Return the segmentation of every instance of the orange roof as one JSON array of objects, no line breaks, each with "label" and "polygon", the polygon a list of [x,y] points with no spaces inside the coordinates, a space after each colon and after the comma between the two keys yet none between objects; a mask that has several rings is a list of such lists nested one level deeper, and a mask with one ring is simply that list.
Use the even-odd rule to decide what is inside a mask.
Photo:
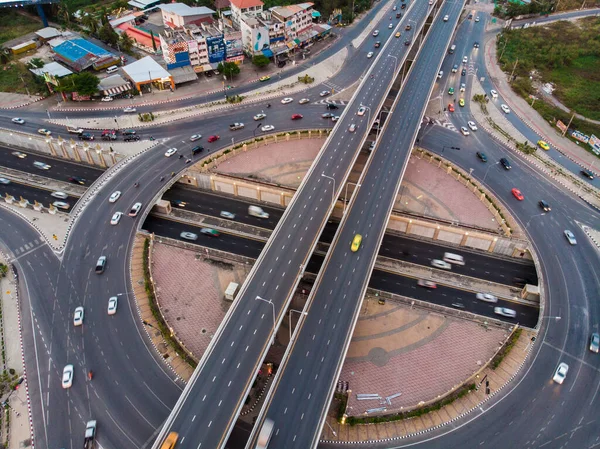
[{"label": "orange roof", "polygon": [[230,3],[235,6],[239,9],[243,9],[260,6],[263,6],[264,4],[262,1],[258,0],[230,0]]},{"label": "orange roof", "polygon": [[[120,25],[117,27],[127,34],[138,43],[147,47],[148,48],[153,48],[151,34],[147,31],[139,28],[126,23]],[[160,47],[160,38],[154,34],[153,38],[155,42],[157,49],[161,48]]]}]

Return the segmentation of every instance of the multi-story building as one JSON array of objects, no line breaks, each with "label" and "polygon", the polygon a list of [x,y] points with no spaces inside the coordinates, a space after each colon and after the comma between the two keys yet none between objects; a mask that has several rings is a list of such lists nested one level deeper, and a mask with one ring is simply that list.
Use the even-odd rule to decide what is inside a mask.
[{"label": "multi-story building", "polygon": [[157,6],[161,9],[163,24],[167,27],[174,29],[180,28],[184,26],[193,24],[198,25],[202,23],[213,23],[213,17],[214,11],[206,7],[191,7],[182,3],[170,3]]},{"label": "multi-story building", "polygon": [[230,3],[232,15],[232,21],[236,26],[240,26],[242,20],[242,16],[250,17],[255,17],[260,14],[263,10],[263,2],[259,0],[230,0]]},{"label": "multi-story building", "polygon": [[269,11],[271,12],[273,22],[278,22],[284,25],[283,26],[286,40],[294,40],[302,33],[312,26],[312,21],[313,3],[302,3],[302,4],[272,7]]}]

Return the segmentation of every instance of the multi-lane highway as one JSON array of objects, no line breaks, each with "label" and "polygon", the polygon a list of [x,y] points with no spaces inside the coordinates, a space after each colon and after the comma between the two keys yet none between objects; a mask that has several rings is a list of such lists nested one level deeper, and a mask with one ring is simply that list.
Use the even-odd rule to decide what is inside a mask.
[{"label": "multi-lane highway", "polygon": [[[385,229],[386,224],[399,188],[429,95],[462,8],[462,3],[446,3],[441,8],[424,42],[381,134],[376,148],[366,166],[360,181],[360,185],[342,221],[305,308],[307,314],[297,329],[297,336],[288,349],[289,355],[281,364],[261,417],[275,422],[270,448],[309,448],[316,447],[334,389],[358,316],[361,303]],[[356,235],[361,235],[362,241],[356,246]],[[346,112],[352,113],[350,105]]]},{"label": "multi-lane highway", "polygon": [[[182,441],[188,440],[197,445],[218,448],[224,445],[254,378],[255,374],[268,350],[276,328],[285,315],[285,311],[333,206],[331,198],[337,196],[359,153],[362,143],[387,95],[395,76],[395,72],[410,48],[399,39],[389,39],[371,66],[370,73],[374,75],[365,77],[309,171],[249,275],[236,300],[217,332],[161,434],[165,435],[168,430],[178,432]],[[395,31],[412,19],[418,26],[424,21],[428,7],[423,3],[410,6],[401,22],[395,24]],[[363,104],[365,113],[358,116],[353,114]]]}]

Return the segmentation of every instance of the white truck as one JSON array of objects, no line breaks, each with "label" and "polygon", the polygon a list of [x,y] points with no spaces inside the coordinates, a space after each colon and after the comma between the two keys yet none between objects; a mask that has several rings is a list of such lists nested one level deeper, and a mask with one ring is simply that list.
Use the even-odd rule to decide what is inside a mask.
[{"label": "white truck", "polygon": [[79,134],[77,135],[84,133],[84,130],[81,128],[74,127],[72,126],[68,126],[67,129],[68,133],[75,134]]},{"label": "white truck", "polygon": [[96,420],[91,420],[87,422],[86,426],[84,444],[84,449],[93,449],[95,440],[96,430]]},{"label": "white truck", "polygon": [[274,423],[271,419],[266,418],[259,434],[256,449],[267,449],[269,443],[273,432]]},{"label": "white truck", "polygon": [[268,219],[270,215],[266,212],[260,207],[252,205],[248,207],[248,214],[255,217]]}]

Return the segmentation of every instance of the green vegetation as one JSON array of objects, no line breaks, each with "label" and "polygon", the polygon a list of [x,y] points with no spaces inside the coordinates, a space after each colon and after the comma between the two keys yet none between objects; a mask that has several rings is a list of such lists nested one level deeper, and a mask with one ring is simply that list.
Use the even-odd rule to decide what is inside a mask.
[{"label": "green vegetation", "polygon": [[[574,22],[561,21],[542,26],[538,26],[520,30],[507,30],[499,37],[497,47],[502,69],[508,73],[514,72],[513,89],[525,98],[536,92],[534,86],[548,82],[554,83],[556,89],[553,94],[565,106],[590,119],[600,120],[600,109],[597,102],[600,97],[600,18],[592,17]],[[553,117],[568,121],[570,114],[559,109]],[[534,107],[541,102],[536,100]],[[553,111],[558,109],[550,105]]]},{"label": "green vegetation", "polygon": [[507,342],[500,350],[492,360],[491,362],[491,366],[494,370],[500,365],[502,361],[509,353],[515,345],[519,338],[522,332],[522,328],[518,328],[520,329],[515,330]]},{"label": "green vegetation", "polygon": [[307,73],[306,75],[302,76],[298,76],[298,81],[305,84],[310,84],[314,82],[314,78],[309,76]]},{"label": "green vegetation", "polygon": [[231,80],[232,78],[240,73],[240,69],[238,65],[232,62],[228,62],[222,63],[222,62],[217,65],[217,70],[227,77],[228,80]]},{"label": "green vegetation", "polygon": [[264,55],[256,55],[252,57],[252,62],[257,68],[262,68],[266,66],[270,63],[270,59]]},{"label": "green vegetation", "polygon": [[32,18],[19,14],[15,11],[4,7],[0,16],[0,44],[19,37],[31,32],[39,30],[42,26],[41,22]]},{"label": "green vegetation", "polygon": [[528,4],[521,4],[509,1],[497,2],[494,11],[494,15],[504,18],[510,18],[522,15],[543,15],[558,12],[581,9],[582,5],[589,7],[600,6],[600,1],[596,0],[537,0]]},{"label": "green vegetation", "polygon": [[1,278],[5,277],[8,271],[8,267],[6,264],[2,263],[0,263],[0,278]]},{"label": "green vegetation", "polygon": [[461,387],[446,397],[428,406],[422,407],[411,411],[382,416],[364,417],[366,418],[352,416],[347,419],[347,423],[352,426],[358,424],[368,424],[388,422],[397,421],[409,418],[418,417],[434,411],[440,410],[443,407],[450,404],[456,400],[463,397],[476,388],[476,384],[468,384]]},{"label": "green vegetation", "polygon": [[45,95],[48,93],[46,85],[41,77],[36,77],[33,73],[29,71],[26,65],[18,61],[13,61],[8,63],[3,64],[0,70],[0,92],[6,92],[26,94],[29,93],[33,95]]},{"label": "green vegetation", "polygon": [[83,71],[85,72],[77,73],[61,78],[59,81],[59,85],[54,89],[58,92],[76,92],[80,95],[89,96],[96,94],[98,91],[98,86],[100,81],[98,77],[92,73]]},{"label": "green vegetation", "polygon": [[147,113],[138,113],[138,119],[142,122],[149,122],[154,121],[155,117],[153,113],[151,112]]},{"label": "green vegetation", "polygon": [[143,262],[144,284],[146,294],[148,298],[149,305],[153,316],[157,323],[158,328],[163,338],[186,363],[187,363],[194,368],[198,365],[188,354],[179,343],[168,327],[161,314],[156,299],[149,269],[149,258],[150,240],[146,238],[144,242],[143,255]]}]

